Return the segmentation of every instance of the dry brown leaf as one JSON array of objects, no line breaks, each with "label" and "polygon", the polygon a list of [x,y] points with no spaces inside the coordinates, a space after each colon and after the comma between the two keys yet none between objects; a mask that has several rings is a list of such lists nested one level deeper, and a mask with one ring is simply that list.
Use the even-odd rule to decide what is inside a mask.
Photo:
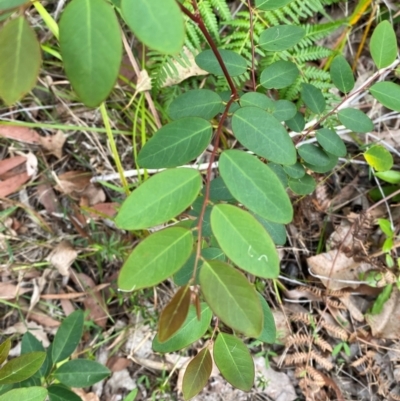
[{"label": "dry brown leaf", "polygon": [[117,208],[121,205],[116,202],[109,202],[105,203],[99,203],[95,205],[92,206],[89,211],[89,214],[92,219],[107,218],[111,218],[115,216],[117,212]]},{"label": "dry brown leaf", "polygon": [[41,136],[39,137],[40,143],[41,146],[51,154],[60,159],[62,158],[62,149],[64,144],[66,140],[66,137],[63,132],[59,130],[55,135],[49,136]]},{"label": "dry brown leaf", "polygon": [[[13,170],[20,166],[26,162],[26,157],[22,156],[16,156],[14,157],[9,158],[2,160],[0,160],[0,179],[4,180],[5,179],[10,178],[10,176],[15,175]],[[15,173],[20,173],[19,168],[17,172]],[[26,170],[25,166],[22,171]]]},{"label": "dry brown leaf", "polygon": [[7,300],[11,300],[16,298],[21,295],[31,291],[31,289],[27,288],[21,288],[21,287],[8,282],[0,282],[0,299]]},{"label": "dry brown leaf", "polygon": [[2,333],[4,335],[20,334],[23,335],[28,331],[42,343],[45,348],[46,348],[51,344],[44,330],[43,326],[37,324],[37,323],[31,321],[25,322],[18,322],[12,326],[7,327]]},{"label": "dry brown leaf", "polygon": [[57,184],[55,187],[56,190],[65,194],[74,197],[78,199],[87,186],[90,184],[91,174],[86,172],[80,171],[69,171],[62,174],[57,177]]},{"label": "dry brown leaf", "polygon": [[131,365],[132,363],[129,359],[121,357],[113,356],[111,357],[110,357],[106,364],[107,367],[113,372],[121,371]]},{"label": "dry brown leaf", "polygon": [[376,337],[388,339],[400,339],[400,293],[397,287],[394,286],[389,300],[384,303],[383,309],[381,313],[376,315],[366,315],[366,319],[368,323],[371,327],[372,335]]},{"label": "dry brown leaf", "polygon": [[151,79],[147,71],[148,70],[142,70],[141,72],[140,70],[139,76],[137,82],[136,91],[138,92],[142,92],[147,91],[152,89],[152,84]]},{"label": "dry brown leaf", "polygon": [[0,135],[6,138],[15,140],[30,144],[34,144],[39,145],[40,143],[40,135],[34,130],[30,128],[19,126],[10,126],[0,125]]},{"label": "dry brown leaf", "polygon": [[338,250],[334,250],[314,256],[307,259],[310,272],[313,276],[318,277],[326,287],[332,290],[339,290],[346,287],[357,288],[362,284],[359,279],[360,274],[373,268],[371,265],[365,262],[356,262],[353,258],[349,258],[343,253]]},{"label": "dry brown leaf", "polygon": [[58,244],[54,250],[48,255],[47,260],[58,270],[60,274],[67,277],[70,273],[69,269],[72,264],[76,259],[78,255],[77,251],[73,248],[69,242],[64,240]]},{"label": "dry brown leaf", "polygon": [[49,214],[55,213],[59,210],[59,205],[58,200],[52,188],[49,184],[40,184],[37,188],[36,193],[38,200]]},{"label": "dry brown leaf", "polygon": [[44,327],[50,328],[54,328],[59,327],[61,323],[47,315],[43,312],[34,308],[30,313],[29,315],[30,319],[36,322],[40,325]]},{"label": "dry brown leaf", "polygon": [[100,401],[99,397],[94,393],[93,392],[87,393],[83,390],[81,389],[73,388],[73,390],[80,398],[81,396],[82,401]]}]

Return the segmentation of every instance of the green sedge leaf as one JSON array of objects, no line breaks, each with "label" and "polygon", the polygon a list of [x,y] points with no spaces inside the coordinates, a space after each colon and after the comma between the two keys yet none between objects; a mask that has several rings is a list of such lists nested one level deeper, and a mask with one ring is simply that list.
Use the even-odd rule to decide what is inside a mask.
[{"label": "green sedge leaf", "polygon": [[122,57],[122,43],[119,23],[112,6],[104,0],[72,0],[63,11],[59,26],[60,30],[60,49],[66,73],[75,91],[84,104],[89,107],[95,107],[105,100],[115,85],[119,73]]},{"label": "green sedge leaf", "polygon": [[82,401],[82,399],[75,393],[64,386],[62,385],[57,384],[53,384],[48,387],[48,389],[49,397],[50,401]]},{"label": "green sedge leaf", "polygon": [[144,240],[134,249],[125,262],[120,272],[118,279],[118,286],[120,290],[127,291],[132,291],[153,286],[158,284],[174,274],[183,266],[188,259],[191,253],[193,245],[193,236],[191,231],[181,227],[171,227],[166,229],[153,233]]},{"label": "green sedge leaf", "polygon": [[284,225],[282,224],[274,223],[266,220],[255,214],[254,216],[263,226],[268,232],[276,245],[284,245],[286,242],[286,230]]},{"label": "green sedge leaf", "polygon": [[201,338],[206,332],[210,325],[212,317],[212,311],[206,303],[201,303],[201,307],[200,320],[198,319],[196,309],[194,305],[190,305],[188,314],[185,321],[179,330],[169,339],[166,342],[162,343],[158,340],[158,335],[155,336],[152,345],[154,351],[162,353],[173,352],[183,349]]},{"label": "green sedge leaf", "polygon": [[353,72],[349,64],[345,58],[341,55],[337,55],[333,60],[330,67],[330,73],[332,81],[339,90],[344,93],[349,93],[354,87],[355,82]]},{"label": "green sedge leaf", "polygon": [[138,388],[136,388],[130,392],[124,399],[123,401],[135,401],[136,398],[138,394]]},{"label": "green sedge leaf", "polygon": [[243,107],[247,107],[251,106],[258,107],[264,110],[274,111],[275,107],[275,103],[272,99],[265,95],[261,93],[255,92],[248,92],[241,96],[240,101],[241,106]]},{"label": "green sedge leaf", "polygon": [[221,108],[222,100],[220,96],[214,91],[206,89],[194,89],[196,90],[191,90],[179,96],[170,104],[168,113],[172,119],[176,120],[185,117],[198,117],[210,120],[218,114]]},{"label": "green sedge leaf", "polygon": [[7,359],[9,352],[11,348],[11,342],[10,338],[7,338],[0,346],[0,365]]},{"label": "green sedge leaf", "polygon": [[374,129],[374,125],[370,118],[366,114],[361,111],[357,109],[350,108],[346,108],[338,111],[338,118],[341,123],[347,128],[352,131],[358,133],[366,133],[371,131]]},{"label": "green sedge leaf", "polygon": [[399,184],[400,182],[400,171],[388,170],[390,171],[377,172],[375,175],[382,180],[392,184]]},{"label": "green sedge leaf", "polygon": [[289,61],[280,60],[280,61],[275,62],[270,65],[262,71],[260,79],[260,84],[264,87],[268,89],[279,89],[287,87],[294,83],[297,78],[299,74],[299,70],[295,64]]},{"label": "green sedge leaf", "polygon": [[214,360],[223,377],[231,384],[235,387],[243,391],[250,391],[254,383],[255,371],[254,362],[249,350],[240,339],[232,335],[224,333],[220,333],[215,341],[213,351]]},{"label": "green sedge leaf", "polygon": [[364,152],[364,157],[369,165],[379,172],[382,172],[390,170],[394,164],[393,157],[389,151],[385,147],[381,145],[374,145]]},{"label": "green sedge leaf", "polygon": [[378,82],[373,85],[369,90],[373,97],[378,100],[381,104],[389,109],[400,112],[400,85],[396,84],[392,82]]},{"label": "green sedge leaf", "polygon": [[276,327],[274,318],[272,313],[268,304],[262,295],[258,292],[259,299],[260,299],[263,312],[263,316],[264,316],[262,333],[257,339],[266,343],[274,344],[276,340]]},{"label": "green sedge leaf", "polygon": [[307,168],[315,172],[320,173],[325,173],[332,170],[337,164],[338,160],[338,157],[329,153],[325,152],[329,159],[329,160],[328,164],[321,166],[323,165],[315,165],[308,163],[305,162],[304,165]]},{"label": "green sedge leaf", "polygon": [[397,43],[396,34],[391,23],[386,20],[381,22],[380,22],[373,32],[370,43],[370,47],[371,55],[375,64],[379,69],[384,68],[388,66],[394,62],[397,57]]},{"label": "green sedge leaf", "polygon": [[298,162],[290,166],[284,166],[283,168],[285,172],[289,177],[297,179],[301,178],[305,175],[305,171],[303,166]]},{"label": "green sedge leaf", "polygon": [[229,150],[222,153],[219,166],[221,175],[229,190],[236,199],[250,210],[264,218],[273,222],[286,224],[292,220],[293,214],[293,210],[291,202],[280,180],[270,168],[255,157],[239,150]]},{"label": "green sedge leaf", "polygon": [[72,313],[63,321],[56,334],[53,342],[52,355],[52,359],[53,365],[67,358],[71,355],[78,345],[82,336],[83,332],[84,316],[82,310],[77,310]]},{"label": "green sedge leaf", "polygon": [[386,236],[391,237],[394,235],[394,234],[390,221],[386,219],[378,219],[378,223],[380,228]]},{"label": "green sedge leaf", "polygon": [[325,151],[339,157],[343,157],[346,156],[347,152],[346,146],[340,136],[334,131],[326,128],[323,128],[318,130],[317,129],[316,138],[318,142]]},{"label": "green sedge leaf", "polygon": [[241,144],[258,155],[274,162],[287,165],[294,164],[296,160],[296,152],[292,140],[284,128],[275,117],[263,110],[257,107],[245,107],[236,111],[232,118],[232,129],[235,136]]},{"label": "green sedge leaf", "polygon": [[297,111],[296,107],[294,103],[284,99],[283,100],[279,100],[275,102],[275,109],[273,112],[273,116],[279,121],[286,121],[291,119],[295,117],[297,112]]},{"label": "green sedge leaf", "polygon": [[314,178],[311,176],[307,174],[305,174],[302,178],[296,179],[293,178],[289,179],[289,188],[295,193],[299,195],[305,195],[310,194],[314,191],[316,187],[316,183]]},{"label": "green sedge leaf", "polygon": [[308,108],[313,112],[317,114],[320,114],[324,112],[326,107],[326,102],[324,97],[320,89],[311,84],[303,83],[301,90],[301,95],[302,99]]},{"label": "green sedge leaf", "polygon": [[139,153],[137,161],[140,167],[155,169],[176,167],[187,163],[199,156],[206,148],[210,142],[212,134],[212,127],[210,122],[198,117],[186,117],[181,119],[174,121],[162,127],[145,145]]},{"label": "green sedge leaf", "polygon": [[40,46],[34,31],[23,17],[17,17],[6,24],[0,31],[0,96],[8,106],[16,102],[33,89],[36,83],[42,60]]},{"label": "green sedge leaf", "polygon": [[191,205],[198,195],[200,191],[202,183],[201,176],[199,172],[193,169],[180,168],[178,169],[170,169],[157,174],[150,178],[131,193],[122,205],[115,220],[116,225],[121,229],[132,230],[146,229],[166,222],[182,213],[187,207]]},{"label": "green sedge leaf", "polygon": [[46,355],[44,352],[34,352],[22,355],[11,360],[6,363],[0,370],[0,385],[15,384],[23,381],[31,377],[39,370],[43,363],[45,359]]},{"label": "green sedge leaf", "polygon": [[19,7],[29,2],[29,0],[0,0],[0,12],[11,9]]},{"label": "green sedge leaf", "polygon": [[26,388],[21,388],[13,389],[4,394],[0,396],[0,401],[44,401],[48,395],[48,391],[45,388],[37,386]]},{"label": "green sedge leaf", "polygon": [[187,316],[191,300],[191,292],[190,288],[187,284],[186,286],[180,288],[168,304],[162,311],[160,316],[158,334],[158,338],[160,342],[164,342],[171,338],[180,328],[183,324]]},{"label": "green sedge leaf", "polygon": [[299,146],[298,151],[299,154],[305,162],[313,165],[320,166],[324,166],[329,164],[330,159],[328,155],[318,146],[311,144],[306,144]]},{"label": "green sedge leaf", "polygon": [[176,54],[180,52],[183,46],[185,38],[184,19],[176,0],[121,0],[121,9],[122,15],[127,24],[132,31],[138,38],[142,42],[147,46],[161,53],[172,54]]},{"label": "green sedge leaf", "polygon": [[276,52],[286,50],[294,46],[302,40],[306,33],[305,29],[301,27],[293,25],[279,25],[267,29],[261,33],[259,42],[259,46],[264,50]]},{"label": "green sedge leaf", "polygon": [[206,348],[204,348],[192,359],[186,368],[184,373],[182,385],[182,389],[184,400],[188,400],[192,398],[200,392],[205,386],[211,374],[213,362],[209,350]]},{"label": "green sedge leaf", "polygon": [[305,127],[305,121],[304,117],[301,113],[297,111],[295,116],[289,120],[286,120],[285,123],[289,128],[295,132],[299,133],[303,131]]},{"label": "green sedge leaf", "polygon": [[385,286],[382,291],[375,300],[369,315],[370,315],[369,319],[367,319],[367,322],[372,320],[370,320],[372,316],[381,314],[383,311],[384,306],[386,302],[388,302],[391,297],[392,292],[393,288],[393,284],[388,284],[390,285]]},{"label": "green sedge leaf", "polygon": [[256,0],[255,4],[258,9],[266,11],[274,10],[283,7],[293,1],[294,0]]},{"label": "green sedge leaf", "polygon": [[256,276],[264,278],[275,278],[279,275],[280,261],[274,243],[269,234],[253,215],[235,206],[225,204],[221,204],[213,207],[211,215],[211,226],[218,243],[229,259],[240,268]]},{"label": "green sedge leaf", "polygon": [[261,334],[263,323],[263,318],[261,304],[257,294],[253,286],[251,286],[245,276],[234,268],[223,262],[214,260],[205,262],[202,266],[199,277],[202,292],[208,304],[212,310],[226,325],[239,332],[249,337],[257,338]]},{"label": "green sedge leaf", "polygon": [[61,383],[70,387],[81,388],[88,387],[104,379],[111,374],[110,370],[103,365],[92,360],[80,359],[75,359],[70,361],[69,361],[59,367],[54,373],[54,377]]},{"label": "green sedge leaf", "polygon": [[[219,49],[219,53],[223,60],[230,76],[232,77],[241,75],[247,71],[247,64],[246,59],[235,52],[230,50]],[[198,54],[195,59],[196,63],[199,67],[212,74],[219,76],[225,76],[220,65],[212,50],[208,49]]]}]

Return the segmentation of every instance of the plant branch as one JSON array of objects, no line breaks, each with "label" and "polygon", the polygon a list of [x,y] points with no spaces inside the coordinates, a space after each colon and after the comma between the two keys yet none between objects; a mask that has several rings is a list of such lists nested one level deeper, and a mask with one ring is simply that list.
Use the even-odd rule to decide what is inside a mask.
[{"label": "plant branch", "polygon": [[252,64],[251,68],[253,91],[256,91],[257,85],[256,86],[255,66],[255,56],[254,35],[254,31],[253,14],[253,10],[251,6],[251,0],[247,0],[248,7],[249,11],[250,21],[250,37],[252,53],[252,57],[251,64]]},{"label": "plant branch", "polygon": [[178,2],[178,4],[182,12],[197,25],[203,34],[211,48],[217,60],[220,65],[226,79],[230,88],[232,95],[234,99],[238,99],[238,93],[234,83],[229,73],[218,49],[213,39],[207,29],[205,25],[197,8],[197,3],[195,3],[196,13],[194,14],[184,6]]}]

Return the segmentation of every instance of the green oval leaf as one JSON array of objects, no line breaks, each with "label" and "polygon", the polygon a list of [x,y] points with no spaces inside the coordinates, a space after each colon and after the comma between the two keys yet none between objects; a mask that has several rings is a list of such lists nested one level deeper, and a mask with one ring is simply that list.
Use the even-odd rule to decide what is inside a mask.
[{"label": "green oval leaf", "polygon": [[6,10],[8,10],[14,8],[20,7],[20,6],[29,2],[29,0],[0,0],[0,12]]},{"label": "green oval leaf", "polygon": [[353,72],[349,64],[345,58],[341,55],[337,55],[333,60],[330,67],[330,73],[332,81],[339,90],[344,93],[349,93],[354,87],[355,82]]},{"label": "green oval leaf", "polygon": [[275,117],[263,110],[257,107],[245,107],[236,111],[232,118],[232,129],[235,136],[241,144],[258,155],[274,162],[287,165],[294,164],[296,160],[296,152],[292,140],[284,128]]},{"label": "green oval leaf", "polygon": [[246,107],[253,106],[261,108],[261,109],[273,111],[275,108],[275,103],[272,99],[265,95],[261,93],[255,92],[250,92],[243,94],[240,99],[241,108],[242,107]]},{"label": "green oval leaf", "polygon": [[297,111],[296,107],[294,103],[284,99],[275,102],[275,109],[273,112],[273,116],[279,121],[286,121],[291,119],[295,117],[297,112]]},{"label": "green oval leaf", "polygon": [[7,338],[0,346],[0,367],[7,358],[11,347],[11,342],[10,338]]},{"label": "green oval leaf", "polygon": [[172,0],[121,0],[121,6],[122,16],[134,34],[147,46],[162,53],[171,54],[175,54],[179,53],[183,46],[185,37],[184,22],[182,14],[176,1]]},{"label": "green oval leaf", "polygon": [[283,7],[293,1],[294,0],[256,0],[255,4],[258,9],[266,11],[273,10]]},{"label": "green oval leaf", "polygon": [[190,288],[187,284],[186,286],[180,288],[168,304],[163,310],[160,315],[158,335],[159,342],[164,342],[171,338],[182,326],[187,316],[191,300],[191,293]]},{"label": "green oval leaf", "polygon": [[162,353],[173,352],[183,349],[201,338],[206,332],[210,325],[212,317],[212,313],[209,307],[206,303],[201,303],[201,309],[200,320],[198,320],[195,306],[193,305],[189,306],[189,311],[185,321],[182,326],[170,339],[163,343],[158,340],[158,335],[154,338],[152,346],[154,351]]},{"label": "green oval leaf", "polygon": [[113,88],[118,76],[122,58],[122,45],[120,27],[112,6],[104,0],[72,0],[64,10],[59,24],[60,32],[60,49],[66,73],[75,91],[84,104],[89,107],[95,107],[105,100]]},{"label": "green oval leaf", "polygon": [[318,146],[311,144],[306,144],[299,146],[298,151],[299,154],[305,162],[317,166],[324,166],[328,164],[330,160],[329,156]]},{"label": "green oval leaf", "polygon": [[341,123],[347,128],[357,133],[366,133],[371,131],[374,129],[374,125],[370,118],[366,114],[361,111],[357,109],[350,108],[346,108],[338,111],[338,118]]},{"label": "green oval leaf", "polygon": [[244,275],[229,265],[220,261],[206,261],[202,266],[199,277],[202,292],[207,302],[214,313],[227,325],[233,329],[249,337],[257,338],[261,334],[263,323],[263,318],[261,305],[254,287],[249,283]]},{"label": "green oval leaf", "polygon": [[346,156],[347,152],[346,146],[340,136],[334,131],[326,128],[323,128],[318,130],[317,129],[316,138],[318,142],[324,150],[336,156],[341,157]]},{"label": "green oval leaf", "polygon": [[4,394],[0,396],[0,401],[43,401],[47,398],[48,393],[46,389],[42,387],[32,386],[34,387],[13,389]]},{"label": "green oval leaf", "polygon": [[[230,50],[218,49],[219,52],[224,62],[230,76],[232,77],[241,75],[246,72],[247,68],[247,64],[246,59],[235,52]],[[225,76],[220,65],[212,50],[208,49],[198,54],[195,59],[197,65],[201,68],[208,72],[218,76]]]},{"label": "green oval leaf", "polygon": [[302,99],[308,108],[313,112],[317,114],[320,114],[324,112],[326,107],[326,102],[321,90],[313,85],[305,83],[302,83],[301,94]]},{"label": "green oval leaf", "polygon": [[274,318],[269,306],[263,296],[259,292],[258,295],[260,300],[263,312],[264,320],[263,328],[261,335],[257,339],[266,343],[274,344],[276,340],[276,327]]},{"label": "green oval leaf", "polygon": [[369,90],[373,97],[379,101],[383,105],[388,108],[392,110],[399,111],[400,113],[400,85],[396,84],[392,82],[378,82],[373,85]]},{"label": "green oval leaf", "polygon": [[284,245],[286,242],[286,230],[284,225],[282,224],[274,223],[266,220],[255,214],[254,216],[263,226],[268,232],[276,245]]},{"label": "green oval leaf", "polygon": [[141,167],[154,169],[176,167],[187,163],[199,156],[206,148],[210,142],[212,134],[212,127],[210,122],[198,117],[186,117],[170,123],[161,128],[145,145],[139,153],[137,162]]},{"label": "green oval leaf", "polygon": [[211,181],[210,186],[210,192],[209,197],[212,202],[225,201],[229,202],[230,201],[234,200],[234,198],[230,192],[222,178],[223,177],[217,177]]},{"label": "green oval leaf", "polygon": [[62,385],[55,384],[48,387],[48,389],[49,397],[50,401],[82,401],[82,399],[75,393]]},{"label": "green oval leaf", "polygon": [[284,167],[279,164],[278,164],[270,162],[269,164],[268,162],[268,167],[274,172],[281,182],[284,188],[287,188],[288,182],[288,177],[283,168]]},{"label": "green oval leaf", "polygon": [[[30,352],[34,352],[37,351],[42,352],[46,352],[42,343],[38,340],[28,331],[22,336],[21,347],[21,354],[26,354]],[[46,358],[44,362],[39,370],[35,376],[40,376],[44,377],[49,367],[50,359],[46,353]]]},{"label": "green oval leaf", "polygon": [[275,278],[279,275],[280,261],[274,243],[270,236],[261,224],[249,213],[235,206],[225,204],[221,204],[213,207],[211,215],[211,228],[221,248],[232,262],[242,269],[256,276],[264,278]]},{"label": "green oval leaf", "polygon": [[201,177],[199,172],[193,169],[179,168],[164,171],[153,176],[141,185],[129,195],[122,205],[115,220],[116,225],[120,228],[128,230],[135,230],[146,229],[164,223],[182,213],[186,208],[192,204],[200,191],[202,183]]},{"label": "green oval leaf", "polygon": [[220,96],[214,91],[206,89],[195,89],[182,94],[179,96],[170,104],[168,112],[171,118],[176,120],[185,117],[198,117],[210,120],[218,114],[221,108],[222,100]]},{"label": "green oval leaf", "polygon": [[393,158],[391,154],[384,146],[380,145],[374,145],[369,148],[365,153],[364,151],[364,157],[369,165],[379,172],[387,171],[391,169],[394,163]]},{"label": "green oval leaf", "polygon": [[386,20],[381,22],[380,22],[373,32],[370,43],[370,47],[371,55],[377,68],[383,68],[388,66],[394,62],[397,57],[397,45],[396,34],[390,22]]},{"label": "green oval leaf", "polygon": [[280,61],[275,62],[270,65],[262,71],[260,79],[260,84],[264,87],[268,89],[279,89],[284,88],[291,85],[295,81],[299,74],[299,70],[295,64],[289,61],[280,60]]},{"label": "green oval leaf", "polygon": [[304,166],[309,169],[315,172],[320,173],[325,173],[332,170],[337,164],[338,161],[338,157],[329,153],[326,153],[329,159],[329,163],[323,166],[319,165],[315,165],[308,163],[304,163]]},{"label": "green oval leaf", "polygon": [[54,364],[64,360],[70,356],[79,344],[83,332],[84,316],[82,310],[76,310],[65,319],[59,328],[56,334],[53,342],[52,353],[52,361]]},{"label": "green oval leaf", "polygon": [[224,333],[220,333],[215,341],[213,351],[214,360],[223,377],[231,384],[238,389],[245,391],[250,391],[254,382],[255,373],[254,362],[247,347],[243,343],[240,339],[232,335]]},{"label": "green oval leaf", "polygon": [[191,253],[193,245],[193,236],[191,231],[181,227],[172,227],[154,233],[141,242],[131,253],[121,269],[118,279],[118,286],[120,290],[127,291],[132,291],[153,286],[158,284],[174,274],[182,267],[189,257]]},{"label": "green oval leaf", "polygon": [[399,184],[400,182],[400,171],[389,170],[389,171],[378,172],[377,171],[376,176],[384,181],[388,182],[392,184]]},{"label": "green oval leaf", "polygon": [[294,46],[302,40],[306,33],[305,29],[299,26],[291,25],[279,25],[267,29],[261,33],[259,43],[260,47],[265,50],[274,52],[286,50]]},{"label": "green oval leaf", "polygon": [[316,187],[316,183],[314,178],[311,176],[307,174],[304,175],[304,176],[298,179],[294,179],[294,178],[289,179],[289,188],[295,193],[299,195],[305,195],[310,194],[314,191]]},{"label": "green oval leaf", "polygon": [[290,166],[285,166],[283,167],[286,174],[292,178],[296,178],[297,179],[302,177],[305,175],[305,171],[303,166],[298,162]]},{"label": "green oval leaf", "polygon": [[94,361],[83,359],[76,359],[69,361],[59,367],[54,373],[54,377],[66,386],[78,388],[88,387],[102,380],[111,374],[110,370],[101,364]]},{"label": "green oval leaf", "polygon": [[291,202],[280,180],[270,168],[255,157],[242,151],[234,150],[229,150],[222,153],[219,166],[221,175],[229,190],[236,199],[250,210],[264,218],[273,222],[286,224],[292,220],[293,214],[293,210]]},{"label": "green oval leaf", "polygon": [[0,385],[15,384],[23,381],[29,378],[35,374],[39,370],[43,363],[45,359],[46,355],[44,352],[34,352],[22,355],[7,362],[0,370]]},{"label": "green oval leaf", "polygon": [[303,114],[297,111],[295,116],[292,119],[288,120],[285,121],[286,125],[292,130],[299,133],[303,131],[305,127],[305,120]]},{"label": "green oval leaf", "polygon": [[184,373],[182,385],[182,389],[184,400],[189,400],[200,392],[205,386],[211,374],[213,362],[209,350],[206,348],[204,348],[192,359],[186,368]]},{"label": "green oval leaf", "polygon": [[28,23],[23,17],[18,17],[7,23],[0,31],[0,96],[7,105],[11,105],[22,98],[26,94],[32,90],[36,83],[40,67],[42,61],[41,54],[40,45],[33,30]]}]

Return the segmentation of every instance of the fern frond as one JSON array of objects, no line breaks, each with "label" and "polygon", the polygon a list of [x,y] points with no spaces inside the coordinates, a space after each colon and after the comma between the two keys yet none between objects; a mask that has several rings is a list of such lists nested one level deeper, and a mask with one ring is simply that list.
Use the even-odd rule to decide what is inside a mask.
[{"label": "fern frond", "polygon": [[225,22],[231,19],[232,17],[230,10],[226,1],[227,0],[208,0],[212,5],[215,9],[223,22]]},{"label": "fern frond", "polygon": [[212,5],[209,1],[203,0],[198,3],[199,10],[206,27],[209,32],[213,37],[217,44],[218,44],[220,40],[219,33],[219,28],[217,18]]}]

